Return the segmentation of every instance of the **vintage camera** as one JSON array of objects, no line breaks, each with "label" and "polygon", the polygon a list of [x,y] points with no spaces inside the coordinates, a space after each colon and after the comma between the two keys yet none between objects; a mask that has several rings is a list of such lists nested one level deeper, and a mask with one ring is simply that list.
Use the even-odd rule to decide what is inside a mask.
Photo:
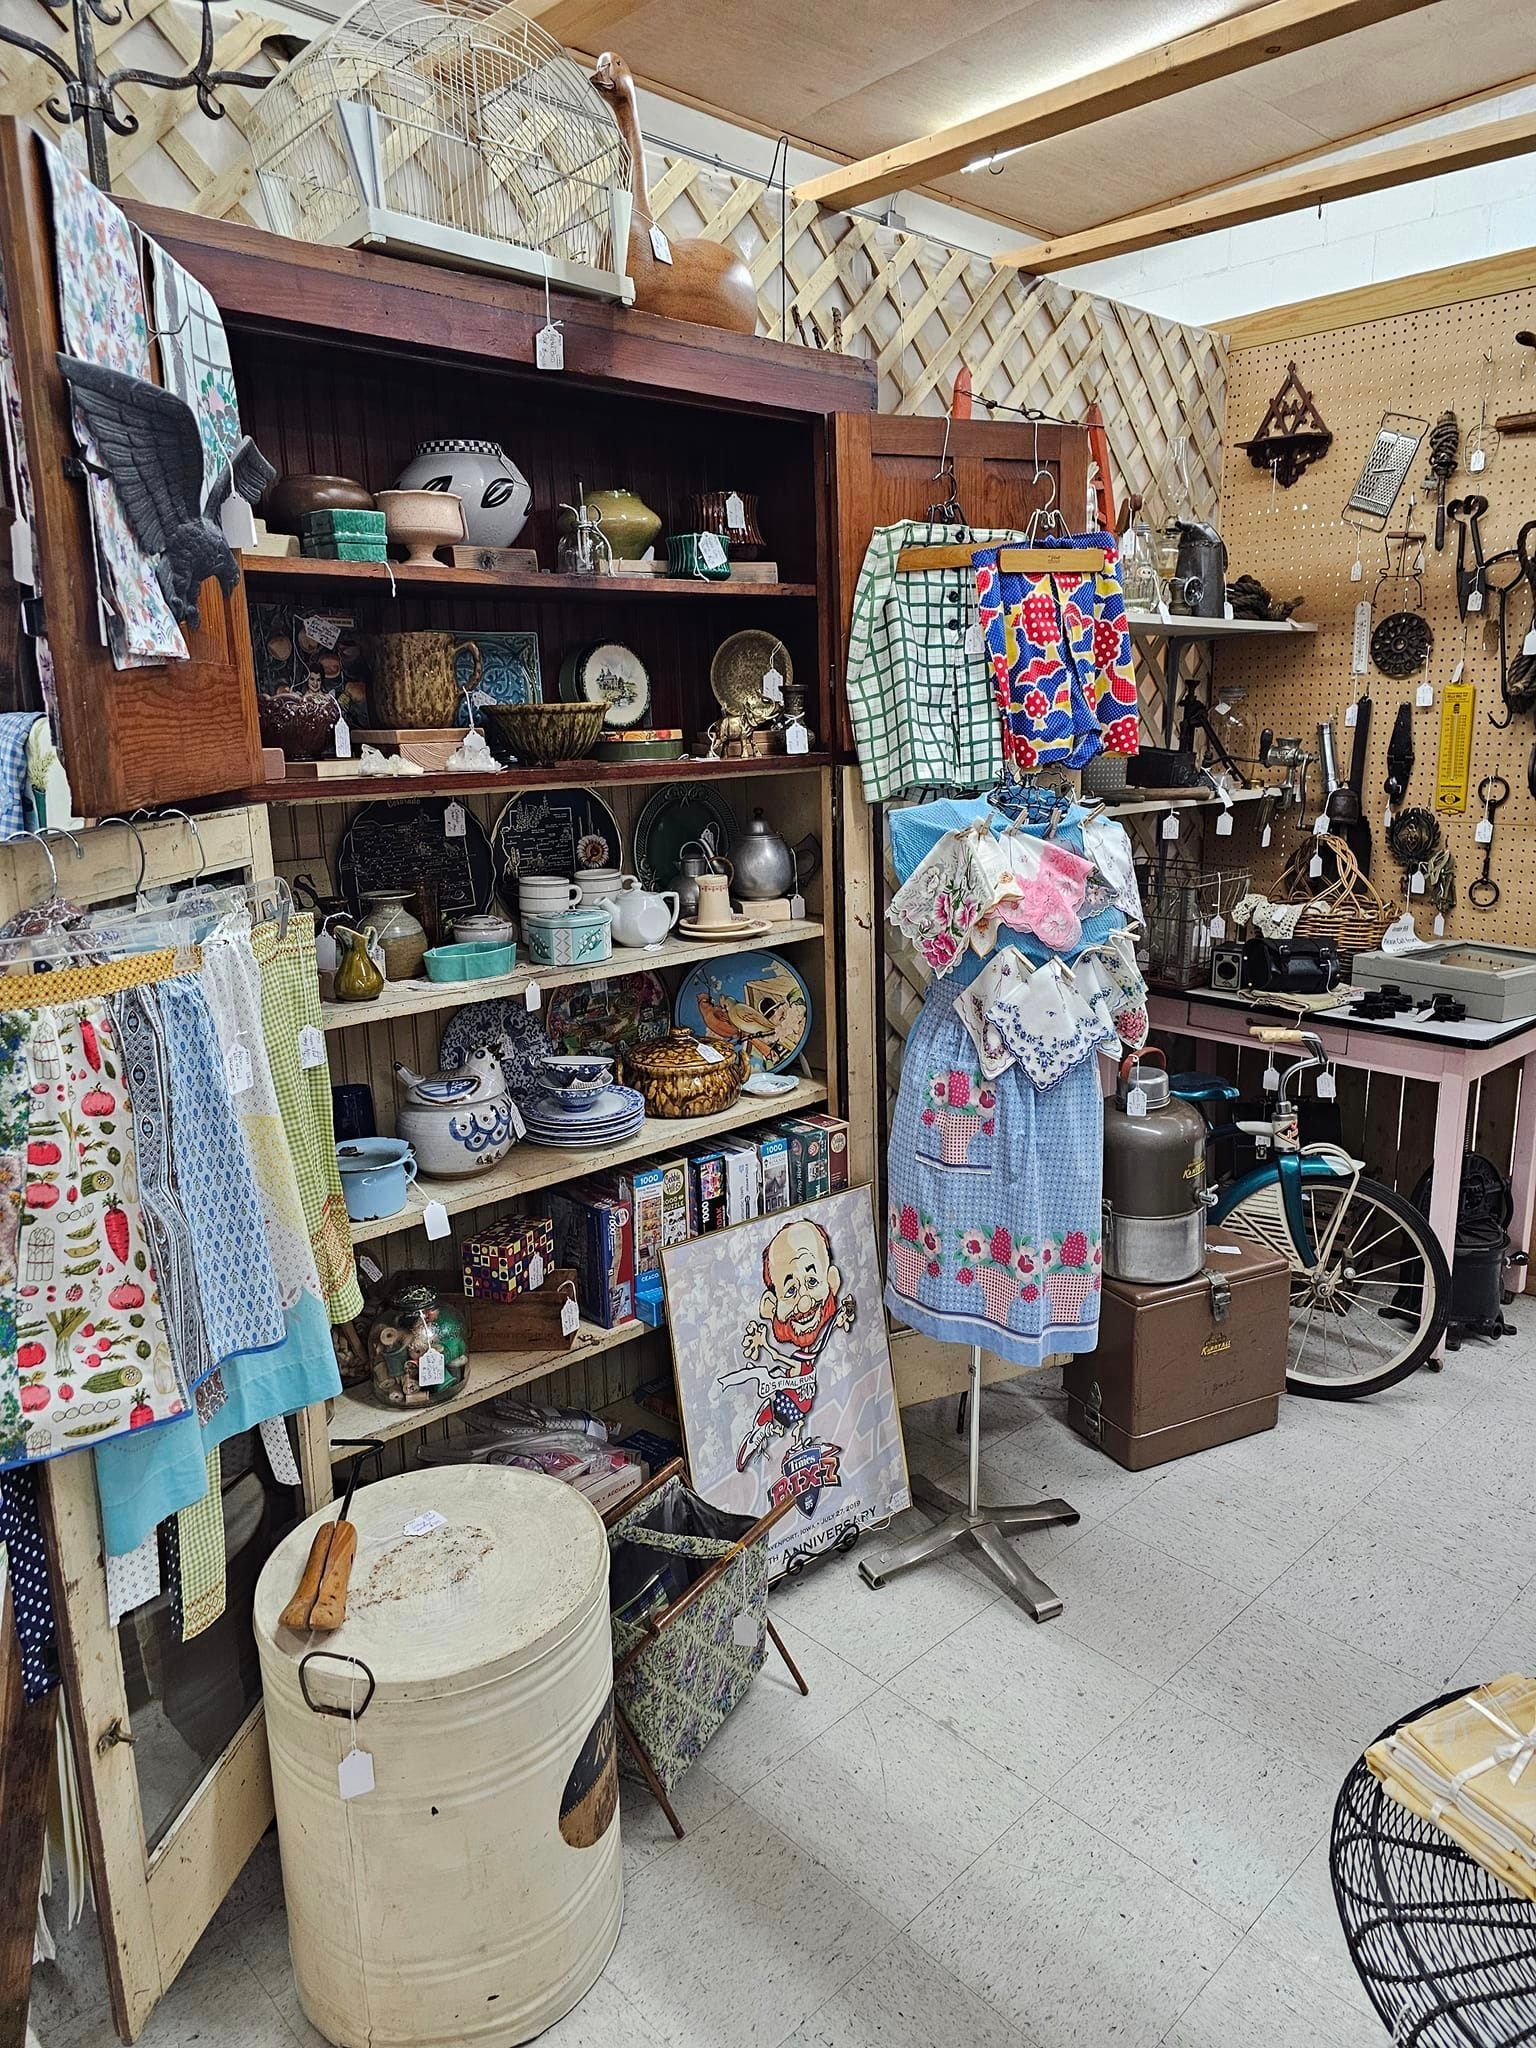
[{"label": "vintage camera", "polygon": [[1244,987],[1245,946],[1241,943],[1216,943],[1211,947],[1210,962],[1210,987],[1215,990],[1236,993]]}]

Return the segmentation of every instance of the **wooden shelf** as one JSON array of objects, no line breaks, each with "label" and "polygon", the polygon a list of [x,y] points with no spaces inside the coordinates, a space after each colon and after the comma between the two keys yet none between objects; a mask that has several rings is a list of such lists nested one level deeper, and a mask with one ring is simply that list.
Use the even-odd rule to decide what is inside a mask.
[{"label": "wooden shelf", "polygon": [[609,1329],[582,1320],[573,1345],[544,1350],[482,1352],[471,1355],[467,1383],[454,1397],[425,1407],[393,1409],[377,1402],[360,1389],[348,1389],[333,1400],[329,1423],[332,1464],[355,1455],[340,1440],[366,1438],[389,1440],[413,1432],[522,1385],[652,1334],[651,1326],[637,1318]]},{"label": "wooden shelf", "polygon": [[816,583],[731,581],[710,582],[699,579],[649,576],[588,576],[546,571],[505,573],[439,565],[336,561],[298,556],[280,557],[245,553],[240,559],[246,576],[259,584],[306,588],[322,584],[405,592],[411,595],[456,595],[467,591],[504,595],[522,600],[588,598],[604,601],[664,599],[815,599]]},{"label": "wooden shelf", "polygon": [[322,1003],[323,1028],[335,1030],[386,1022],[443,1009],[455,1009],[493,997],[520,993],[532,982],[546,989],[579,985],[756,950],[824,937],[825,925],[809,920],[773,926],[759,936],[714,942],[671,940],[653,949],[618,948],[608,960],[591,965],[556,967],[522,966],[507,975],[475,981],[446,983],[418,980],[388,984],[376,1000],[365,1003]]},{"label": "wooden shelf", "polygon": [[368,776],[272,782],[253,786],[239,793],[239,802],[274,805],[313,802],[350,802],[515,792],[522,789],[567,787],[573,783],[594,789],[607,785],[720,780],[810,772],[835,763],[838,757],[828,751],[798,755],[777,755],[730,760],[686,759],[612,764],[581,758],[549,767],[515,767],[484,775],[448,772],[411,777]]},{"label": "wooden shelf", "polygon": [[[1166,812],[1170,809],[1220,806],[1221,798],[1208,790],[1179,789],[1165,792],[1139,791],[1124,798],[1102,799],[1106,811],[1117,817]],[[1231,804],[1259,801],[1268,796],[1278,796],[1283,785],[1278,784],[1228,791]]]},{"label": "wooden shelf", "polygon": [[420,1178],[411,1186],[406,1208],[389,1218],[351,1224],[354,1245],[419,1228],[427,1203],[437,1200],[451,1216],[578,1178],[604,1173],[632,1161],[670,1156],[683,1148],[727,1131],[811,1108],[827,1099],[826,1084],[820,1080],[799,1080],[793,1089],[772,1097],[742,1095],[731,1108],[713,1115],[683,1119],[646,1119],[631,1138],[609,1148],[577,1149],[549,1147],[522,1140],[496,1170],[467,1179],[436,1181]]},{"label": "wooden shelf", "polygon": [[1128,612],[1128,626],[1133,637],[1211,639],[1252,636],[1273,636],[1288,637],[1316,634],[1315,623],[1292,619],[1273,621],[1198,618],[1181,615],[1163,616]]}]

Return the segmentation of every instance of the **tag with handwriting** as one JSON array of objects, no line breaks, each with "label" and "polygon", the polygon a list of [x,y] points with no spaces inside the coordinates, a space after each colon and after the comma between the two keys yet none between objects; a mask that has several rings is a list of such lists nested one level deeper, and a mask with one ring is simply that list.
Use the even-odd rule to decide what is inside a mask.
[{"label": "tag with handwriting", "polygon": [[323,1034],[318,1026],[306,1025],[300,1028],[298,1036],[298,1048],[301,1068],[312,1069],[326,1064],[326,1054]]},{"label": "tag with handwriting", "polygon": [[580,1314],[577,1302],[571,1298],[567,1298],[561,1303],[560,1322],[562,1335],[569,1336],[576,1334],[580,1323]]},{"label": "tag with handwriting", "polygon": [[559,326],[552,322],[548,322],[537,331],[535,339],[535,365],[543,371],[562,371],[564,366],[563,338]]}]

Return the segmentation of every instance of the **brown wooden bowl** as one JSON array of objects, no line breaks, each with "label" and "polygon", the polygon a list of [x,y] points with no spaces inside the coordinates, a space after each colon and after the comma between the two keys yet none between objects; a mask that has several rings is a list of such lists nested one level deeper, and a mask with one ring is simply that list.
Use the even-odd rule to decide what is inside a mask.
[{"label": "brown wooden bowl", "polygon": [[483,706],[480,711],[481,720],[499,757],[510,753],[518,763],[535,766],[552,765],[589,756],[602,731],[607,708],[604,703],[592,704],[545,703],[514,706]]}]

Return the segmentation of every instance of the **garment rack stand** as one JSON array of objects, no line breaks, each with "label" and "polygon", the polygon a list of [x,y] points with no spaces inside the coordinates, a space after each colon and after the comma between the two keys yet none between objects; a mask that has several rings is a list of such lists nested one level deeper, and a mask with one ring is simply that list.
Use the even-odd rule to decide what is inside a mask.
[{"label": "garment rack stand", "polygon": [[1038,1623],[1055,1617],[1064,1609],[1062,1599],[1020,1558],[1006,1539],[1031,1529],[1078,1522],[1080,1513],[1062,1498],[1049,1498],[1027,1505],[983,1507],[979,1503],[982,1347],[972,1346],[970,1355],[968,1500],[965,1504],[918,1474],[910,1480],[914,1504],[940,1517],[929,1529],[891,1545],[871,1559],[861,1560],[858,1570],[867,1584],[878,1589],[899,1573],[966,1543],[975,1547],[982,1570]]}]

